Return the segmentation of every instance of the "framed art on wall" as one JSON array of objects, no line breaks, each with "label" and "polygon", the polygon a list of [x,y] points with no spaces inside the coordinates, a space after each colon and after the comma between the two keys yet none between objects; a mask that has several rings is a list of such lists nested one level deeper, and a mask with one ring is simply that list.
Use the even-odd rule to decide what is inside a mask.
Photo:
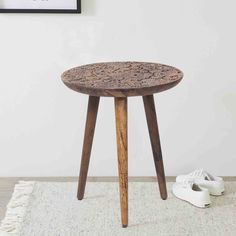
[{"label": "framed art on wall", "polygon": [[0,13],[81,13],[81,0],[0,0]]}]

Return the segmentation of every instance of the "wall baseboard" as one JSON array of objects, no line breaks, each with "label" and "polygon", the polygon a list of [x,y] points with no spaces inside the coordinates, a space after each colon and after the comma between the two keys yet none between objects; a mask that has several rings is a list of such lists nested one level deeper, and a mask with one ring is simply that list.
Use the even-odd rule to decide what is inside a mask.
[{"label": "wall baseboard", "polygon": [[[19,180],[32,181],[32,180],[39,181],[43,181],[62,182],[71,182],[78,181],[78,177],[74,176],[72,177],[0,177],[0,184],[4,182],[5,181],[15,182]],[[116,176],[89,176],[87,180],[87,181],[92,182],[118,182],[118,177]],[[157,180],[155,176],[130,176],[129,179],[130,182],[156,182]],[[223,179],[226,181],[236,181],[236,176],[223,176]],[[176,177],[174,176],[166,176],[166,181],[169,182],[174,182]]]}]

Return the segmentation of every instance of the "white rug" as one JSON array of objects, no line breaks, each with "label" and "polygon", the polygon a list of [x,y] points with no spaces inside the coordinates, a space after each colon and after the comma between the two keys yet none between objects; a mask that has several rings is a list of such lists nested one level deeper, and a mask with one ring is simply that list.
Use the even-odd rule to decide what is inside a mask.
[{"label": "white rug", "polygon": [[168,200],[164,201],[160,199],[157,184],[153,182],[129,182],[129,224],[128,228],[121,228],[118,183],[94,183],[88,182],[86,188],[85,199],[81,201],[76,200],[77,183],[72,182],[68,183],[38,182],[21,182],[15,189],[12,199],[9,204],[5,219],[0,228],[0,236],[82,236],[86,235],[99,236],[121,236],[126,235],[139,236],[179,235],[183,236],[188,235],[211,236],[236,236],[236,182],[227,182],[225,195],[218,197],[211,197],[212,201],[212,207],[205,209],[196,208],[189,204],[175,198],[170,191],[172,183],[168,183]]}]

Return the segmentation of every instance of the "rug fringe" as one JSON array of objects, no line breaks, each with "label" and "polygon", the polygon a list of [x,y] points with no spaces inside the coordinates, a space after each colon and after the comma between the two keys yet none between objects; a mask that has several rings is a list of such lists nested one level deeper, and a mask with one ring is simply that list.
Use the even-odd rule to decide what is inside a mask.
[{"label": "rug fringe", "polygon": [[5,217],[2,221],[0,227],[0,236],[15,236],[19,235],[20,229],[26,213],[28,204],[29,204],[30,196],[33,191],[35,185],[35,181],[19,181],[19,183],[15,185],[14,191],[11,199],[7,206],[7,209]]}]

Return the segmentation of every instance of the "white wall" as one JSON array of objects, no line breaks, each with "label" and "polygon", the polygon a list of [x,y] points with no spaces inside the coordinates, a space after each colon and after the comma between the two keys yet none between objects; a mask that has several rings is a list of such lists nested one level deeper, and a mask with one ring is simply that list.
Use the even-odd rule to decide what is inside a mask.
[{"label": "white wall", "polygon": [[[184,80],[175,88],[155,96],[161,135],[166,174],[173,175],[189,171],[200,166],[218,175],[235,175],[236,157],[236,84],[235,71],[236,47],[235,12],[236,2],[232,0],[225,1],[217,0],[184,0],[180,1],[170,0],[83,0],[82,5],[83,13],[71,15],[29,14],[0,14],[0,21],[0,176],[74,176],[78,174],[87,102],[87,96],[74,92],[63,85],[59,75],[68,68],[83,64],[101,61],[134,60],[159,62],[175,66],[183,70],[185,74]],[[99,111],[89,174],[94,176],[117,175],[117,166],[113,98],[102,98]],[[129,175],[155,175],[151,151],[141,97],[129,98]]]}]

